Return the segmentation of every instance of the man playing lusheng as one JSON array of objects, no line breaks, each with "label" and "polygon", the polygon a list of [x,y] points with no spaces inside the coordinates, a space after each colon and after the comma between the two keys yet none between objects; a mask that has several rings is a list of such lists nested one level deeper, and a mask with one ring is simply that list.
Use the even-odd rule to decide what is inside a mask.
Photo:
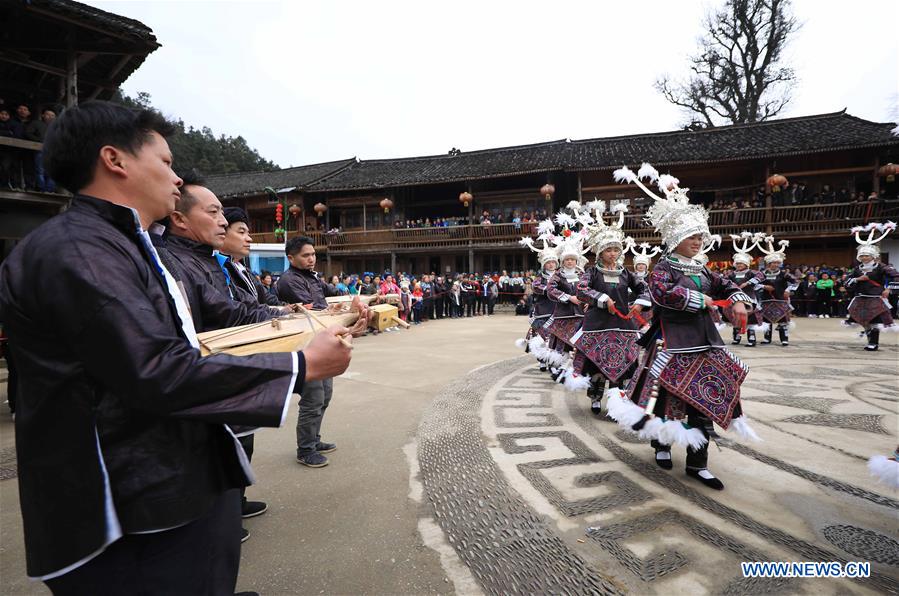
[{"label": "man playing lusheng", "polygon": [[[140,589],[149,593],[233,593],[239,562],[239,489],[253,480],[240,447],[224,423],[277,427],[283,420],[294,385],[340,374],[348,366],[350,353],[336,335],[348,331],[338,326],[316,336],[303,352],[238,357],[222,354],[201,358],[194,326],[180,291],[152,245],[146,228],[173,212],[181,181],[172,170],[172,156],[165,138],[175,129],[156,112],[131,110],[104,102],[90,102],[66,110],[50,127],[44,149],[45,166],[55,181],[75,194],[70,209],[35,230],[16,247],[0,268],[0,309],[20,370],[21,396],[17,405],[16,432],[18,470],[28,575],[42,580],[57,594],[132,594],[140,577]],[[64,238],[68,256],[62,259],[57,248]]]}]

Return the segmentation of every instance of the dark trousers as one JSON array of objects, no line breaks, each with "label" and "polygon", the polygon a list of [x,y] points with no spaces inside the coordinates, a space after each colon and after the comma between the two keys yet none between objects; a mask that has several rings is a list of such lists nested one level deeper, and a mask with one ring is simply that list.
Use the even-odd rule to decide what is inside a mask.
[{"label": "dark trousers", "polygon": [[[252,462],[252,457],[254,450],[254,434],[250,434],[239,437],[238,439],[247,457],[248,462]],[[240,488],[241,508],[247,500],[245,494],[246,487]]]},{"label": "dark trousers", "polygon": [[7,384],[7,396],[8,406],[11,413],[15,413],[16,400],[18,384],[17,375],[17,371],[8,342],[4,354],[7,364],[8,373]]},{"label": "dark trousers", "polygon": [[[691,447],[687,447],[686,465],[686,469],[699,470],[707,467],[708,457],[708,442],[700,448],[695,450]],[[706,428],[706,424],[710,424],[709,420],[702,416],[694,408],[689,408],[687,415],[687,422],[691,427],[700,429],[704,437],[708,440],[709,434]],[[651,442],[652,447],[657,451],[666,451],[670,452],[672,446],[663,444],[654,439]],[[660,389],[660,393],[666,390]]]},{"label": "dark trousers", "polygon": [[240,560],[241,525],[239,491],[233,488],[222,494],[211,509],[202,517],[184,526],[158,533],[126,535],[111,545],[102,553],[85,564],[62,576],[45,582],[53,594],[79,596],[88,594],[109,596],[142,594],[191,595],[234,595]]},{"label": "dark trousers", "polygon": [[479,294],[476,297],[476,314],[480,314],[484,311],[484,307],[485,299],[483,295]]},{"label": "dark trousers", "polygon": [[464,298],[464,302],[466,313],[465,317],[472,317],[474,308],[474,298],[471,296],[467,296]]},{"label": "dark trousers", "polygon": [[496,297],[492,296],[486,297],[486,306],[488,315],[493,315],[494,309],[496,302]]},{"label": "dark trousers", "polygon": [[321,441],[320,430],[324,414],[331,400],[333,387],[333,380],[329,378],[321,380],[305,382],[299,404],[299,414],[296,428],[297,448],[297,456],[301,457],[317,451],[317,445]]},{"label": "dark trousers", "polygon": [[823,293],[817,297],[818,309],[818,315],[824,315],[833,316],[832,307],[832,297],[828,295],[824,295]]}]

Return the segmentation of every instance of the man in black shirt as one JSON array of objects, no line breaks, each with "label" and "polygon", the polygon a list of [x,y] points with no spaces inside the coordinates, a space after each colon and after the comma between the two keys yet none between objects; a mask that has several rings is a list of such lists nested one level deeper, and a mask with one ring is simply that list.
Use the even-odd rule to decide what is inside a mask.
[{"label": "man in black shirt", "polygon": [[[326,310],[328,306],[325,297],[336,294],[320,277],[315,270],[316,256],[313,241],[307,237],[301,236],[293,238],[287,242],[285,249],[290,266],[278,280],[276,290],[279,298],[285,302],[302,304],[313,310]],[[333,379],[325,378],[317,381],[306,383],[303,389],[299,405],[299,414],[296,429],[297,450],[296,455],[297,462],[311,468],[320,468],[328,465],[328,459],[323,455],[337,450],[335,443],[322,442],[320,433],[323,417],[332,397],[333,389]]]},{"label": "man in black shirt", "polygon": [[[301,352],[236,357],[224,353],[201,357],[195,328],[176,280],[160,260],[146,229],[173,211],[181,182],[171,169],[172,156],[165,138],[175,129],[156,112],[136,111],[104,102],[89,102],[66,110],[50,127],[44,148],[47,172],[62,186],[76,194],[68,211],[49,220],[19,244],[0,267],[0,309],[26,392],[18,397],[16,426],[17,458],[28,576],[45,581],[55,594],[132,593],[138,577],[141,589],[149,593],[233,593],[239,564],[239,489],[253,479],[236,439],[225,425],[279,426],[294,385],[340,374],[349,363],[350,352],[336,337],[349,330],[337,327],[319,335]],[[77,258],[59,258],[60,239]]]}]

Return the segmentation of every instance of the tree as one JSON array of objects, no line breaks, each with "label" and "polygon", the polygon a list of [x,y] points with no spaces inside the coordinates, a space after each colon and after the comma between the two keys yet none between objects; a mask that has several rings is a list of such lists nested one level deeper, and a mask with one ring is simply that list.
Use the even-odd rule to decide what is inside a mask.
[{"label": "tree", "polygon": [[793,70],[782,64],[783,55],[792,33],[800,27],[790,13],[790,0],[726,0],[724,6],[707,14],[704,20],[705,34],[700,39],[698,53],[690,58],[690,75],[687,81],[674,81],[666,74],[656,81],[655,86],[669,102],[682,108],[689,118],[685,128],[701,128],[721,125],[764,121],[778,114],[790,100],[791,84],[798,80]]},{"label": "tree", "polygon": [[[180,172],[195,169],[205,175],[209,175],[248,171],[268,171],[280,169],[278,165],[262,157],[255,149],[251,148],[242,136],[232,137],[221,135],[216,137],[211,129],[205,126],[199,129],[186,125],[180,118],[176,123],[177,133],[168,139],[173,155],[176,169]],[[118,91],[111,100],[131,108],[153,109],[150,93],[140,91],[134,99]]]}]

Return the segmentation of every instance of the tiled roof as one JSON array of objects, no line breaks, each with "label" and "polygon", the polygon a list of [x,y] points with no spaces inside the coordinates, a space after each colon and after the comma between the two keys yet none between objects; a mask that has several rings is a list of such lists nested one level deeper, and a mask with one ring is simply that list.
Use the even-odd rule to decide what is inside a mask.
[{"label": "tiled roof", "polygon": [[235,196],[260,193],[265,187],[270,187],[276,190],[286,188],[303,188],[334,174],[356,163],[356,158],[342,160],[289,168],[267,172],[242,172],[208,177],[205,184],[221,198]]},{"label": "tiled roof", "polygon": [[660,165],[686,164],[762,158],[885,145],[899,145],[899,139],[890,133],[896,123],[875,123],[846,114],[845,110],[840,112],[747,124],[717,127],[695,131],[678,131],[585,140],[572,142],[567,169],[575,171],[617,167],[623,163],[634,164],[644,161]]},{"label": "tiled roof", "polygon": [[845,110],[833,113],[691,131],[676,131],[570,141],[566,140],[445,155],[392,159],[333,162],[342,166],[313,180],[305,174],[305,169],[328,165],[308,166],[264,174],[231,174],[228,178],[237,179],[224,195],[259,192],[266,186],[293,186],[313,192],[373,189],[474,180],[539,172],[601,170],[647,161],[660,166],[763,158],[867,147],[899,145],[899,138],[890,133],[896,123],[875,123],[846,114]]}]

